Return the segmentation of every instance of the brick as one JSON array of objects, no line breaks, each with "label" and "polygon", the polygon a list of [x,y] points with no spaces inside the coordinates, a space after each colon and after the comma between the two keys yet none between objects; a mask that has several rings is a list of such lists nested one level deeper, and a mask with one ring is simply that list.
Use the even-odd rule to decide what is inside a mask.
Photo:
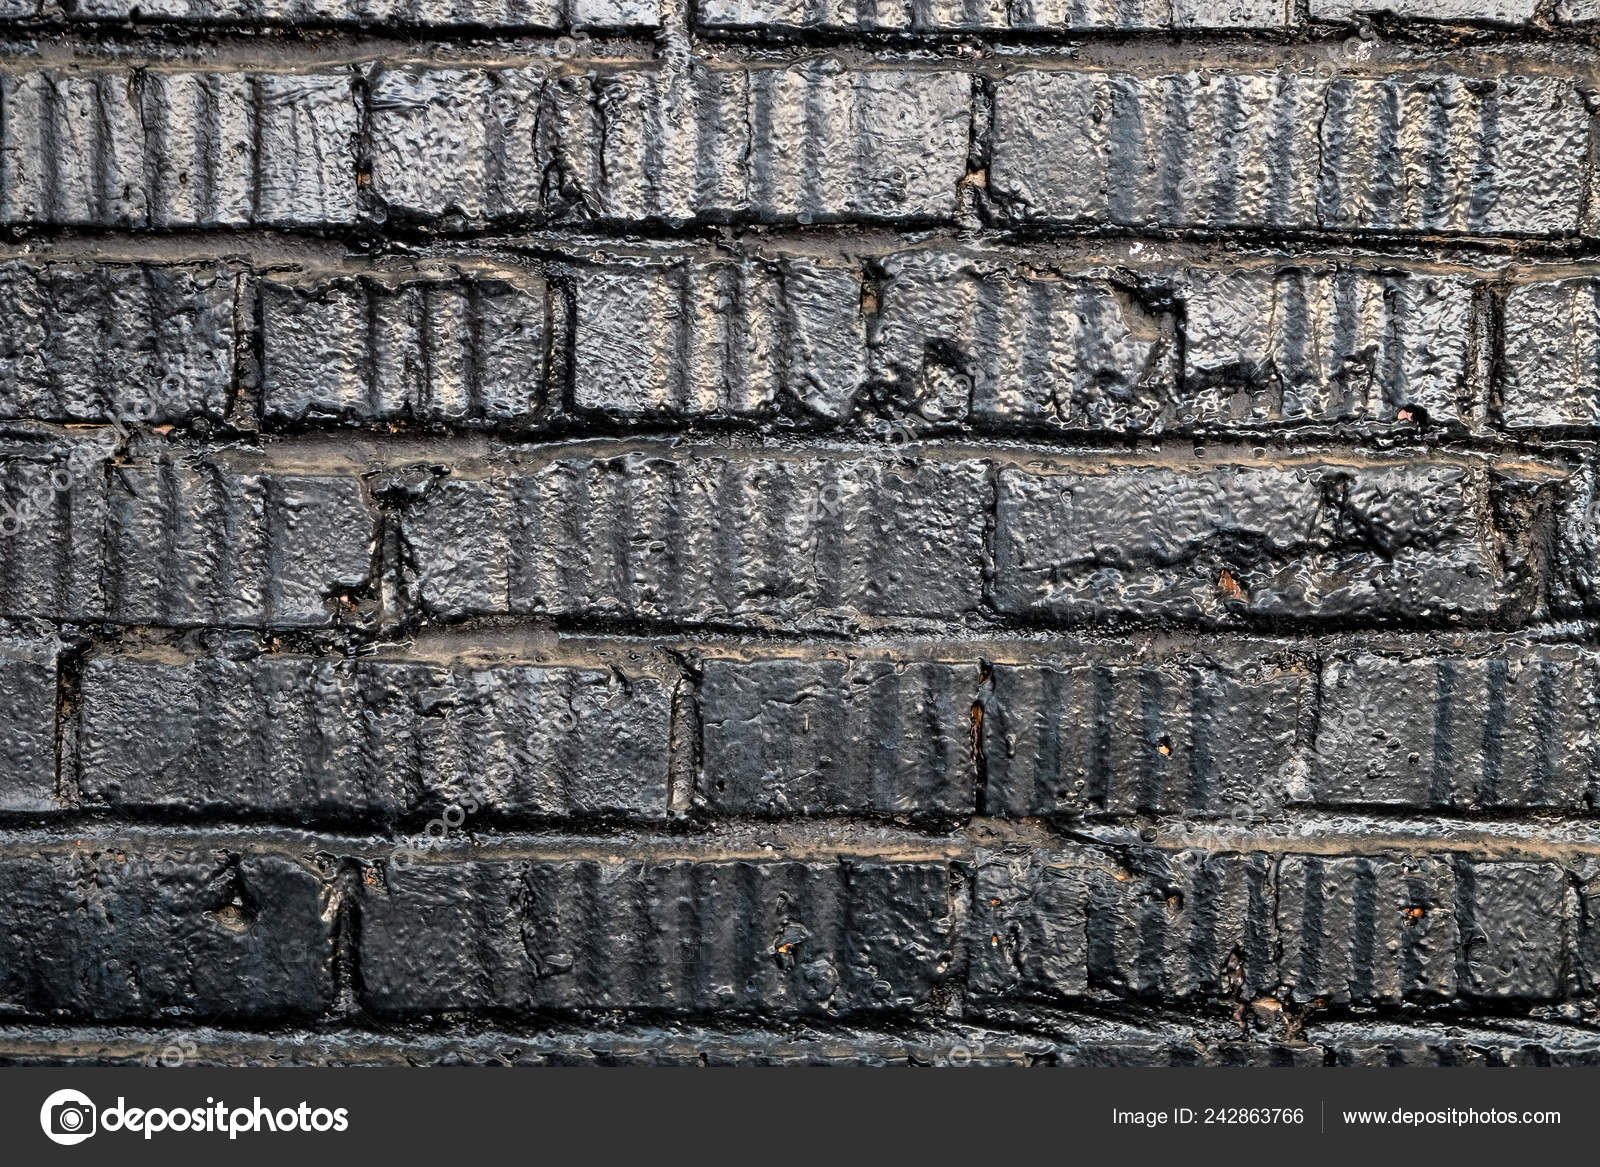
[{"label": "brick", "polygon": [[0,812],[50,811],[60,809],[56,793],[56,730],[58,695],[57,664],[60,644],[52,640],[0,638],[0,777]]},{"label": "brick", "polygon": [[13,1014],[98,1020],[271,1019],[313,1016],[331,1005],[334,915],[327,910],[331,890],[318,873],[296,860],[279,855],[197,850],[82,849],[0,857],[0,1010]]},{"label": "brick", "polygon": [[1309,1037],[1330,1052],[1332,1065],[1369,1068],[1408,1067],[1515,1067],[1592,1066],[1600,1063],[1600,1045],[1584,1027],[1499,1018],[1478,1027],[1453,1023],[1375,1024],[1367,1021],[1321,1023],[1310,1027]]},{"label": "brick", "polygon": [[1593,653],[1575,648],[1537,647],[1476,657],[1429,655],[1402,658],[1362,652],[1328,661],[1322,669],[1321,698],[1310,780],[1311,796],[1317,803],[1454,809],[1545,808],[1586,811],[1594,804],[1596,691],[1597,661]]},{"label": "brick", "polygon": [[339,596],[363,590],[369,582],[376,526],[359,477],[289,472],[216,460],[197,468],[163,459],[127,459],[108,469],[102,448],[77,470],[59,451],[0,453],[0,501],[15,509],[32,499],[35,509],[0,516],[0,615],[69,621],[290,628],[333,624]]},{"label": "brick", "polygon": [[1467,277],[1333,265],[1329,267],[1286,266],[1271,270],[1191,270],[1183,290],[1185,406],[1199,419],[1224,424],[1251,424],[1425,421],[1473,426],[1483,418],[1484,389],[1473,381],[1474,281]]},{"label": "brick", "polygon": [[1274,979],[1272,865],[1265,855],[1139,852],[1137,869],[1120,869],[1105,854],[1087,848],[1070,851],[979,852],[970,932],[971,986],[974,994],[1069,999],[1103,989],[1126,996],[1177,999],[1268,990]]},{"label": "brick", "polygon": [[541,64],[500,70],[403,67],[383,71],[372,84],[372,192],[396,217],[427,220],[453,212],[470,223],[579,221],[618,224],[681,224],[688,221],[948,220],[957,208],[957,184],[964,178],[973,82],[965,73],[894,68],[848,69],[827,59],[789,67],[748,67],[696,64],[684,72],[652,65],[618,65],[572,73]]},{"label": "brick", "polygon": [[1483,998],[1551,999],[1562,995],[1566,915],[1565,902],[1566,881],[1561,868],[1549,863],[1479,862],[1458,865],[1466,985],[1472,995]]},{"label": "brick", "polygon": [[222,418],[233,391],[235,275],[220,265],[42,263],[20,260],[0,263],[0,416],[70,423],[104,421],[116,416],[171,423],[198,417]]},{"label": "brick", "polygon": [[580,0],[569,8],[553,0],[226,0],[199,5],[184,0],[79,0],[68,15],[79,20],[124,20],[134,17],[142,21],[300,26],[307,23],[442,28],[465,26],[505,29],[559,30],[576,27],[654,28],[660,25],[659,5],[648,0]]},{"label": "brick", "polygon": [[1004,4],[991,0],[979,4],[935,0],[915,5],[852,5],[833,0],[710,0],[699,9],[700,26],[710,29],[798,29],[846,32],[914,32],[919,34],[1009,30],[1158,31],[1194,28],[1277,27],[1287,23],[1284,0],[1232,0],[1228,4],[1209,0],[1105,0],[1041,0],[1025,5]]},{"label": "brick", "polygon": [[1130,996],[1179,1000],[1199,996],[1228,996],[1265,991],[1271,985],[1272,890],[1273,862],[1264,855],[1188,851],[1165,854],[1148,852],[1126,881],[1102,877],[1089,913],[1090,983]]},{"label": "brick", "polygon": [[1282,858],[1277,871],[1277,926],[1282,945],[1279,978],[1299,1003],[1322,997],[1333,1003],[1393,1003],[1455,998],[1459,990],[1456,967],[1460,939],[1454,912],[1455,881],[1449,865],[1436,859],[1405,857],[1324,857],[1291,855]]},{"label": "brick", "polygon": [[1001,471],[995,538],[994,606],[1004,614],[1078,622],[1115,617],[1223,622],[1240,617],[1355,618],[1372,621],[1448,617],[1484,620],[1500,610],[1496,559],[1484,516],[1488,486],[1475,469],[1449,464],[1408,463],[1383,466],[1230,467],[1189,471],[1153,466],[1123,466],[1104,473]]},{"label": "brick", "polygon": [[1293,4],[1287,0],[1173,0],[1173,25],[1178,29],[1275,28],[1291,24]]},{"label": "brick", "polygon": [[1243,228],[1564,236],[1579,231],[1588,115],[1571,81],[1505,75],[1489,81],[1437,73],[1327,79],[1284,70],[1273,72],[1199,72],[1148,78],[1122,73],[1019,69],[998,83],[988,188],[1011,218],[1020,221],[1158,228]]},{"label": "brick", "polygon": [[950,968],[954,914],[946,865],[934,862],[575,858],[415,864],[387,874],[387,887],[364,887],[359,928],[360,978],[367,1007],[385,1015],[435,1011],[651,1009],[672,1013],[848,1014],[910,1010],[926,1006]]},{"label": "brick", "polygon": [[443,479],[401,518],[401,531],[414,566],[413,593],[424,610],[442,619],[497,613],[743,623],[825,619],[949,617],[976,610],[981,598],[982,543],[988,492],[985,463],[902,464],[888,459],[843,460],[642,452],[614,458],[562,457],[514,476]]},{"label": "brick", "polygon": [[1310,17],[1317,21],[1352,21],[1359,16],[1388,14],[1407,19],[1461,23],[1481,23],[1507,25],[1527,24],[1534,19],[1538,0],[1310,0]]},{"label": "brick", "polygon": [[726,416],[768,419],[788,413],[838,422],[848,417],[866,376],[866,321],[861,310],[861,274],[856,267],[801,258],[712,260],[686,255],[667,262],[620,262],[578,268],[575,275],[576,323],[574,344],[573,407],[628,418]]},{"label": "brick", "polygon": [[1282,809],[1286,797],[1278,778],[1295,755],[1300,705],[1307,685],[1303,672],[1268,660],[1130,662],[1089,655],[992,666],[990,690],[981,697],[985,775],[983,814],[1002,817],[1152,813],[1235,814],[1258,818]]},{"label": "brick", "polygon": [[339,420],[369,422],[403,419],[469,425],[526,426],[544,406],[549,335],[546,287],[539,277],[463,276],[434,278],[415,276],[344,276],[298,283],[265,279],[260,285],[262,344],[262,414],[273,421]]},{"label": "brick", "polygon": [[1600,365],[1600,280],[1585,276],[1531,282],[1515,286],[1506,294],[1504,308],[1504,354],[1501,369],[1501,421],[1510,429],[1566,426],[1592,427],[1600,423],[1600,394],[1592,388]]},{"label": "brick", "polygon": [[1041,423],[1073,428],[1121,430],[1161,429],[1169,426],[1185,411],[1174,383],[1175,324],[1171,314],[1147,309],[1129,289],[1106,279],[1023,273],[1014,266],[956,252],[910,252],[886,258],[872,353],[873,377],[920,417],[932,421],[969,420],[983,424]]},{"label": "brick", "polygon": [[145,229],[238,226],[328,226],[354,223],[356,206],[354,143],[358,118],[351,73],[209,73],[147,68],[96,68],[15,70],[0,77],[0,223]]},{"label": "brick", "polygon": [[78,783],[86,804],[124,810],[158,808],[210,814],[243,811],[301,816],[389,818],[458,801],[474,815],[665,818],[670,699],[662,683],[650,677],[621,678],[607,668],[269,656],[245,660],[210,657],[180,661],[134,656],[97,657],[84,666],[77,718]]},{"label": "brick", "polygon": [[977,778],[973,755],[971,708],[978,680],[977,662],[821,660],[706,661],[699,694],[703,741],[698,793],[714,813],[738,815],[818,815],[825,814],[964,815],[972,813]]},{"label": "brick", "polygon": [[1096,890],[1095,874],[1081,866],[1057,861],[1050,855],[1029,852],[980,854],[975,876],[968,987],[975,997],[1074,998],[1088,996],[1089,929],[1088,915]]}]

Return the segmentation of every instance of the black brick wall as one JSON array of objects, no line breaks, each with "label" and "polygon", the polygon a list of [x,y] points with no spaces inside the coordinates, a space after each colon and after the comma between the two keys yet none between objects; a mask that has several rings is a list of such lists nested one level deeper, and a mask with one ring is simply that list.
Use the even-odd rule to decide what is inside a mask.
[{"label": "black brick wall", "polygon": [[0,1],[0,1062],[443,1063],[1264,1065],[1600,1063],[1600,655],[1596,463],[1600,456],[1600,8],[1587,0],[1116,0],[842,5],[829,0]]}]

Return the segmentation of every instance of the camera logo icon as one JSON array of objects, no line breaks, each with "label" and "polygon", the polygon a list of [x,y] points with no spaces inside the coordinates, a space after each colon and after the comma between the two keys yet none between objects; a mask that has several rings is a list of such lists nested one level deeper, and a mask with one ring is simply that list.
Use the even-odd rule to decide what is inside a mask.
[{"label": "camera logo icon", "polygon": [[69,1088],[53,1092],[45,1101],[40,1112],[40,1122],[45,1135],[53,1142],[63,1145],[75,1145],[95,1135],[97,1127],[97,1110],[93,1102],[83,1093]]}]

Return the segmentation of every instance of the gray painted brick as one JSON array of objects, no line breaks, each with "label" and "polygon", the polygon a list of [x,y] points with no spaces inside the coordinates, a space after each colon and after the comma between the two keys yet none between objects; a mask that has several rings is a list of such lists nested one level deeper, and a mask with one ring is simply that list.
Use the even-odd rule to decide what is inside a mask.
[{"label": "gray painted brick", "polygon": [[1022,5],[986,0],[980,3],[932,0],[914,5],[881,3],[851,4],[835,0],[709,0],[699,8],[700,25],[710,29],[736,28],[761,30],[777,28],[859,32],[956,33],[966,31],[1043,31],[1047,30],[1158,31],[1198,28],[1272,28],[1288,23],[1285,0],[1040,0]]},{"label": "gray painted brick", "polygon": [[866,322],[861,310],[861,276],[856,266],[795,257],[776,260],[684,257],[665,262],[620,262],[577,268],[573,387],[574,408],[630,418],[724,416],[769,418],[788,408],[836,422],[847,417],[866,375]]},{"label": "gray painted brick", "polygon": [[268,420],[295,422],[335,419],[359,422],[410,419],[461,424],[527,425],[544,404],[548,338],[546,287],[540,278],[519,276],[410,277],[359,276],[297,281],[263,280],[260,286],[263,363],[262,412]]},{"label": "gray painted brick", "polygon": [[1456,968],[1460,937],[1455,915],[1455,881],[1449,864],[1429,857],[1330,857],[1290,855],[1282,858],[1277,870],[1277,928],[1283,946],[1279,978],[1298,1002],[1322,997],[1333,1003],[1423,1001],[1454,998],[1459,993]]},{"label": "gray painted brick", "polygon": [[977,778],[973,754],[971,709],[978,682],[977,661],[960,664],[933,661],[829,660],[706,661],[699,695],[703,738],[698,794],[713,812],[736,815],[825,815],[830,814],[971,815]]},{"label": "gray painted brick", "polygon": [[646,1008],[678,1013],[852,1014],[924,1007],[950,966],[954,915],[947,865],[935,862],[631,859],[579,859],[414,864],[388,873],[386,886],[363,888],[359,940],[361,982],[367,1007],[382,1014],[495,1009],[580,1010]]},{"label": "gray painted brick", "polygon": [[184,661],[118,656],[92,659],[83,670],[77,720],[78,781],[85,803],[121,809],[164,808],[211,814],[241,810],[309,816],[394,816],[455,801],[477,813],[528,816],[665,818],[667,807],[668,694],[661,682],[645,676],[623,680],[607,668],[321,658],[275,655],[240,661],[215,656]]},{"label": "gray painted brick", "polygon": [[356,206],[354,143],[358,117],[351,73],[211,73],[148,68],[99,67],[79,69],[38,69],[0,73],[0,223],[162,229],[223,226],[322,226],[354,223]]},{"label": "gray painted brick", "polygon": [[331,1006],[334,917],[327,909],[331,890],[320,876],[301,862],[274,854],[231,855],[224,851],[142,850],[131,848],[0,857],[0,1012],[57,1018],[174,1020],[212,1018],[266,1019],[314,1016]]},{"label": "gray painted brick", "polygon": [[1204,661],[1180,659],[1139,663],[1087,655],[1022,663],[996,663],[991,670],[991,689],[982,696],[982,736],[986,773],[983,814],[1006,817],[1071,814],[1191,813],[1205,815],[1245,814],[1256,819],[1283,807],[1284,793],[1274,787],[1275,779],[1295,755],[1300,705],[1309,695],[1305,673],[1272,660]]},{"label": "gray painted brick", "polygon": [[1321,701],[1310,776],[1310,796],[1319,803],[1469,809],[1545,807],[1586,812],[1594,803],[1598,657],[1590,651],[1552,646],[1513,650],[1480,657],[1428,655],[1405,658],[1361,652],[1328,661],[1322,668]]},{"label": "gray painted brick", "polygon": [[1476,282],[1466,277],[1336,265],[1328,267],[1285,266],[1271,271],[1230,269],[1189,271],[1183,293],[1185,404],[1201,419],[1230,424],[1361,421],[1395,423],[1402,409],[1416,419],[1474,425],[1483,417],[1483,388],[1472,383],[1473,297]]},{"label": "gray painted brick", "polygon": [[140,417],[153,422],[176,422],[199,416],[220,418],[226,411],[233,388],[234,320],[237,276],[221,265],[127,265],[48,263],[21,260],[0,263],[0,417],[89,423],[117,417]]},{"label": "gray painted brick", "polygon": [[56,793],[56,730],[58,697],[57,662],[60,646],[56,641],[9,638],[0,638],[0,811],[50,811],[60,809]]},{"label": "gray painted brick", "polygon": [[1536,0],[1310,0],[1310,17],[1316,21],[1352,21],[1358,16],[1389,14],[1406,19],[1460,23],[1484,23],[1506,25],[1526,24],[1534,19],[1538,5]]},{"label": "gray painted brick", "polygon": [[564,457],[514,476],[443,479],[400,520],[415,571],[414,593],[425,610],[445,619],[501,613],[759,624],[830,618],[954,617],[977,610],[980,600],[988,468],[981,462],[905,464],[889,459],[794,459],[686,451],[668,455],[639,453],[613,458]]},{"label": "gray painted brick", "polygon": [[1550,426],[1592,427],[1600,423],[1600,393],[1595,383],[1600,374],[1600,281],[1587,275],[1525,283],[1514,287],[1506,294],[1504,309],[1504,354],[1501,370],[1501,413],[1504,425],[1513,429]]},{"label": "gray painted brick", "polygon": [[965,73],[894,68],[849,69],[825,59],[791,67],[737,67],[697,63],[683,72],[652,65],[610,65],[580,73],[541,64],[497,70],[406,67],[383,70],[372,87],[373,192],[393,214],[427,219],[455,211],[472,224],[511,220],[673,224],[697,219],[768,221],[950,219],[957,207],[957,185],[965,175],[972,83]]},{"label": "gray painted brick", "polygon": [[576,27],[654,28],[660,26],[660,5],[649,0],[576,0],[568,5],[555,0],[220,0],[77,0],[69,14],[78,19],[125,20],[136,12],[141,21],[299,26],[310,23],[437,27],[480,26],[488,28],[557,30]]},{"label": "gray painted brick", "polygon": [[1554,236],[1578,232],[1587,144],[1587,114],[1576,85],[1566,80],[1505,75],[1489,81],[1436,73],[1328,79],[1295,72],[1194,72],[1146,79],[1126,74],[1020,68],[999,83],[994,106],[993,158],[987,184],[1017,221],[1157,227],[1241,227]]},{"label": "gray painted brick", "polygon": [[[364,588],[369,580],[376,525],[359,477],[283,472],[216,461],[197,467],[166,460],[127,459],[108,471],[101,453],[77,476],[62,456],[15,455],[0,457],[0,500],[14,508],[30,497],[41,503],[27,521],[0,522],[0,616],[123,623],[297,628],[331,624],[335,616],[334,597]],[[53,489],[53,473],[70,488]]]},{"label": "gray painted brick", "polygon": [[1477,469],[1443,464],[1410,463],[1381,467],[1312,466],[1294,469],[1242,466],[1188,471],[1163,467],[1116,467],[1104,473],[1000,472],[995,541],[994,604],[1001,612],[1073,622],[1119,617],[1223,622],[1243,616],[1349,617],[1375,621],[1447,615],[1484,620],[1498,611],[1497,562],[1483,515],[1488,487]]},{"label": "gray painted brick", "polygon": [[1458,866],[1459,894],[1470,906],[1462,921],[1467,987],[1476,997],[1549,999],[1562,995],[1566,915],[1565,902],[1566,882],[1562,869],[1550,863],[1480,862]]},{"label": "gray painted brick", "polygon": [[1147,310],[1127,289],[1105,279],[1023,273],[1014,265],[952,252],[924,251],[898,254],[884,260],[879,322],[873,337],[872,374],[924,419],[938,421],[969,419],[979,423],[1045,423],[1074,428],[1122,430],[1161,429],[1184,412],[1174,381],[1175,329],[1171,315]]}]

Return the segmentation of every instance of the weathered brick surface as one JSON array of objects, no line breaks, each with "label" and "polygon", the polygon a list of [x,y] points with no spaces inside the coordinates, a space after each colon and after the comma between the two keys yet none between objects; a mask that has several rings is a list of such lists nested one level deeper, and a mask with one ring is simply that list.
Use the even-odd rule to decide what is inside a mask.
[{"label": "weathered brick surface", "polygon": [[1288,70],[1254,73],[1189,73],[1158,77],[1043,69],[1015,71],[998,85],[994,106],[993,160],[987,184],[1018,222],[1113,223],[1131,227],[1271,227],[1304,230],[1552,235],[1574,234],[1580,226],[1588,115],[1576,86],[1554,78],[1507,76],[1485,83],[1440,73],[1325,79]]},{"label": "weathered brick surface", "polygon": [[227,410],[233,384],[237,276],[222,265],[127,265],[0,262],[0,417],[86,423],[124,416],[165,423],[200,416],[220,418]]},{"label": "weathered brick surface", "polygon": [[865,32],[951,33],[968,31],[1035,30],[1157,31],[1191,29],[1280,27],[1288,21],[1284,0],[1174,0],[1090,0],[1086,3],[1052,0],[1024,5],[953,3],[947,0],[915,5],[847,5],[834,0],[713,0],[700,8],[700,24],[711,29],[820,29]]},{"label": "weathered brick surface", "polygon": [[55,732],[58,695],[56,665],[60,645],[52,641],[9,639],[0,640],[0,715],[7,730],[0,743],[0,812],[50,810],[56,807],[55,752]]},{"label": "weathered brick surface", "polygon": [[263,282],[260,288],[262,353],[262,413],[268,419],[286,422],[331,419],[369,422],[402,419],[513,426],[528,424],[544,405],[549,332],[546,290],[541,280],[506,277],[337,277],[313,283]]},{"label": "weathered brick surface", "polygon": [[323,659],[273,655],[238,661],[216,656],[189,661],[114,656],[87,662],[80,684],[75,755],[81,797],[88,804],[125,808],[166,808],[195,813],[277,812],[292,815],[390,817],[456,802],[481,814],[662,819],[667,811],[668,694],[653,677],[622,678],[603,668]]},{"label": "weathered brick surface", "polygon": [[571,859],[413,866],[363,894],[361,919],[362,979],[368,1008],[384,1013],[496,1009],[721,1011],[791,1014],[848,1014],[909,1008],[925,1003],[950,970],[953,918],[946,866],[935,863]]},{"label": "weathered brick surface", "polygon": [[332,1002],[333,924],[326,911],[331,888],[317,871],[294,859],[271,854],[231,856],[225,851],[112,849],[0,856],[0,1009],[8,1013],[85,1019],[288,1018],[315,1016]]},{"label": "weathered brick surface", "polygon": [[352,224],[356,210],[353,145],[359,114],[349,71],[286,73],[195,72],[151,68],[15,69],[0,76],[0,223],[139,228],[162,228],[263,225],[314,226]]},{"label": "weathered brick surface", "polygon": [[80,465],[58,456],[19,452],[0,459],[0,496],[11,512],[0,510],[0,616],[138,624],[296,627],[332,624],[340,598],[369,584],[376,519],[354,475],[285,472],[218,461],[197,465],[167,458],[130,460],[111,465],[97,454]]},{"label": "weathered brick surface", "polygon": [[1193,271],[1185,298],[1184,370],[1192,406],[1200,415],[1237,424],[1358,421],[1393,422],[1401,417],[1472,425],[1483,415],[1483,387],[1475,382],[1474,281],[1454,275],[1337,266],[1320,269],[1285,267],[1270,271]]},{"label": "weathered brick surface", "polygon": [[223,0],[0,0],[0,587],[0,1062],[129,1061],[192,1040],[198,1064],[1600,1065],[1600,844],[1592,828],[1600,712],[1600,319],[1592,0],[1097,0],[843,5],[832,0]]},{"label": "weathered brick surface", "polygon": [[1327,662],[1322,669],[1317,738],[1309,781],[1311,798],[1325,804],[1354,803],[1416,807],[1555,807],[1584,811],[1593,805],[1597,661],[1590,651],[1544,647],[1476,657],[1450,656],[1401,657],[1360,654]]},{"label": "weathered brick surface", "polygon": [[765,660],[747,663],[715,660],[706,663],[700,693],[704,757],[697,791],[711,809],[720,813],[769,815],[830,814],[959,815],[973,812],[977,778],[972,722],[978,663]]},{"label": "weathered brick surface", "polygon": [[1224,623],[1237,617],[1487,619],[1505,605],[1487,516],[1487,482],[1468,466],[1409,462],[1386,466],[1235,466],[1196,470],[1121,466],[1102,473],[1000,472],[995,538],[994,605],[1004,613],[1063,622],[1095,621],[1108,616]]},{"label": "weathered brick surface", "polygon": [[153,0],[83,0],[72,5],[67,16],[83,20],[125,20],[133,17],[145,21],[303,26],[307,24],[358,25],[397,25],[403,27],[441,28],[482,26],[495,29],[652,28],[660,25],[660,6],[652,0],[510,0],[292,0]]},{"label": "weathered brick surface", "polygon": [[1085,656],[993,666],[990,689],[982,696],[982,741],[986,771],[984,813],[1006,817],[1052,814],[1128,814],[1137,812],[1222,814],[1240,812],[1261,815],[1281,807],[1286,792],[1274,790],[1272,780],[1296,757],[1302,705],[1310,699],[1304,663],[1257,658],[1233,662],[1171,661],[1136,663]]},{"label": "weathered brick surface", "polygon": [[1108,870],[1104,855],[1083,851],[979,854],[972,926],[974,991],[999,996],[1081,997],[1098,988],[1142,997],[1266,995],[1277,985],[1299,1000],[1377,1002],[1465,998],[1549,1000],[1566,995],[1562,972],[1570,946],[1562,870],[1550,863],[1476,862],[1424,854],[1349,856],[1142,852],[1135,870]]},{"label": "weathered brick surface", "polygon": [[486,479],[444,478],[401,520],[422,608],[442,618],[501,613],[756,624],[837,618],[959,617],[979,606],[988,490],[984,462],[903,466],[885,458],[842,460],[642,453],[613,458],[562,458],[527,473]]},{"label": "weathered brick surface", "polygon": [[771,419],[790,411],[835,422],[847,418],[866,377],[866,322],[861,310],[862,277],[854,265],[819,263],[798,256],[777,261],[685,258],[663,263],[615,263],[581,268],[576,276],[573,408],[627,418],[727,416]]},{"label": "weathered brick surface", "polygon": [[699,64],[683,74],[649,66],[616,66],[581,72],[536,65],[500,70],[411,67],[384,70],[372,84],[373,191],[392,215],[431,218],[454,212],[474,223],[507,220],[672,223],[693,219],[804,222],[842,219],[947,220],[955,213],[969,134],[973,79],[964,72],[891,68],[854,70],[825,60],[788,67],[733,67]]}]

